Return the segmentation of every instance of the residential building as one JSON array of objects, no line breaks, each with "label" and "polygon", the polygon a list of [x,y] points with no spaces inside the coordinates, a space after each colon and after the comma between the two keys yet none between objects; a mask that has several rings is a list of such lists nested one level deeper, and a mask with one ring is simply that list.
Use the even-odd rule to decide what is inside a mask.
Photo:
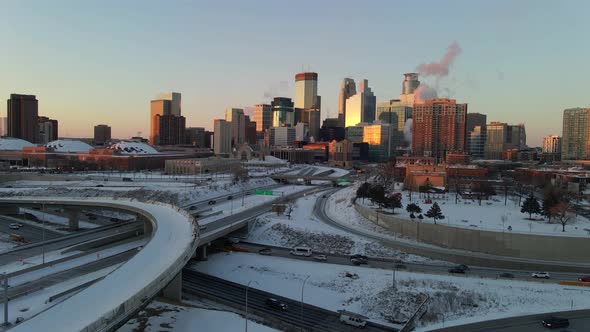
[{"label": "residential building", "polygon": [[468,113],[466,117],[466,132],[468,133],[472,131],[476,126],[485,127],[487,123],[487,115],[479,113]]},{"label": "residential building", "polygon": [[94,126],[94,137],[93,141],[95,145],[104,145],[111,140],[111,127],[107,125],[103,124],[99,124],[99,125]]},{"label": "residential building", "polygon": [[467,104],[457,104],[455,99],[442,98],[428,99],[422,104],[415,104],[413,114],[412,152],[414,156],[421,156],[432,157],[439,162],[445,161],[446,152],[464,152],[466,149],[466,124]]},{"label": "residential building", "polygon": [[46,144],[50,142],[54,141],[58,139],[58,120],[53,119],[43,116],[38,116],[38,143],[42,144]]},{"label": "residential building", "polygon": [[7,136],[15,138],[19,138],[34,143],[38,143],[38,101],[35,95],[29,95],[11,94],[10,97],[7,101],[7,123],[8,125]]},{"label": "residential building", "polygon": [[507,148],[508,126],[506,123],[492,122],[486,125],[486,132],[485,155],[485,159],[496,160],[503,160],[503,154]]},{"label": "residential building", "polygon": [[214,122],[214,138],[213,142],[214,150],[215,155],[227,156],[231,154],[232,148],[231,144],[232,134],[232,130],[231,123],[223,119],[215,119]]},{"label": "residential building", "polygon": [[244,110],[240,108],[227,108],[225,112],[225,119],[231,126],[231,146],[234,147],[238,146],[244,143],[245,141],[246,128]]},{"label": "residential building", "polygon": [[542,152],[545,153],[557,154],[561,154],[561,137],[556,135],[552,135],[544,137],[543,142],[543,147]]},{"label": "residential building", "polygon": [[272,109],[271,105],[267,104],[258,104],[254,106],[253,115],[253,119],[256,124],[256,132],[262,132],[266,130],[272,126],[272,120],[273,118],[272,113]]},{"label": "residential building", "polygon": [[296,138],[296,129],[293,127],[271,127],[269,130],[269,144],[272,146],[293,146]]},{"label": "residential building", "polygon": [[561,143],[561,160],[582,159],[590,159],[590,121],[589,123],[590,108],[573,108],[564,110],[563,115],[563,127]]},{"label": "residential building", "polygon": [[338,111],[339,127],[345,127],[346,111],[346,103],[347,99],[356,94],[356,86],[354,80],[350,78],[344,78],[341,85],[339,92],[338,107]]},{"label": "residential building", "polygon": [[291,98],[281,97],[277,97],[273,99],[271,104],[272,112],[273,116],[272,127],[292,127],[295,125],[294,120],[294,105]]},{"label": "residential building", "polygon": [[353,143],[345,139],[339,142],[335,141],[331,141],[329,151],[329,164],[333,166],[342,167],[351,167],[352,163],[353,151]]}]

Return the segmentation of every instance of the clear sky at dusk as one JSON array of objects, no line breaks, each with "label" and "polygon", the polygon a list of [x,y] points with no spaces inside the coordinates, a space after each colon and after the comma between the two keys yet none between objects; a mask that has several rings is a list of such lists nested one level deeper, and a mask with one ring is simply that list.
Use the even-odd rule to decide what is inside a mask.
[{"label": "clear sky at dusk", "polygon": [[449,75],[439,82],[439,95],[448,96],[469,104],[469,112],[487,113],[489,121],[526,122],[529,145],[539,145],[542,135],[561,134],[561,116],[564,108],[589,106],[590,39],[589,1],[294,1],[133,1],[129,0],[109,1],[2,1],[0,25],[2,47],[0,66],[0,96],[7,100],[10,93],[36,94],[39,100],[39,113],[60,120],[60,136],[91,137],[94,124],[106,123],[112,126],[114,137],[126,138],[141,132],[147,137],[149,125],[149,100],[162,91],[182,92],[183,112],[188,125],[212,128],[213,118],[223,117],[225,107],[244,107],[270,100],[265,95],[293,97],[294,74],[303,69],[318,72],[323,117],[336,115],[338,89],[342,78],[367,79],[379,102],[399,96],[404,73],[414,71],[419,64],[439,60],[455,40],[462,50],[451,68]]}]

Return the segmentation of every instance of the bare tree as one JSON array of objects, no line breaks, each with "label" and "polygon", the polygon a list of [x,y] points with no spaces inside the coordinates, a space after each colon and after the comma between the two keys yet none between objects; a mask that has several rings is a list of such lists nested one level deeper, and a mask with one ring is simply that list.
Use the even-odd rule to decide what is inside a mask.
[{"label": "bare tree", "polygon": [[380,165],[377,171],[377,175],[376,177],[379,183],[385,187],[386,188],[387,188],[395,182],[395,165],[396,165],[395,161],[390,161],[388,162]]},{"label": "bare tree", "polygon": [[565,225],[572,219],[573,213],[572,209],[570,204],[565,202],[560,202],[552,207],[551,209],[554,216],[560,223],[562,226],[562,232],[565,232]]}]

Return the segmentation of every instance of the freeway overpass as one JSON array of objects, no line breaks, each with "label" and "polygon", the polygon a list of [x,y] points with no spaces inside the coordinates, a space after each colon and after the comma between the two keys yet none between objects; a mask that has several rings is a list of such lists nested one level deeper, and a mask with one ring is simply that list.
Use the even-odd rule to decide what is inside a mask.
[{"label": "freeway overpass", "polygon": [[279,174],[269,176],[274,180],[284,184],[291,183],[310,185],[312,184],[312,181],[327,181],[331,183],[335,186],[339,183],[349,182],[352,180],[346,176],[340,177],[331,177],[327,175],[300,175],[280,174]]}]

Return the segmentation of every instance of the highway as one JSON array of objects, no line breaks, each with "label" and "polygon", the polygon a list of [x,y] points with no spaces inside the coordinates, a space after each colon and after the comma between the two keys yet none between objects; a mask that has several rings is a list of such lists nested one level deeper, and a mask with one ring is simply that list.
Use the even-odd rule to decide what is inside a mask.
[{"label": "highway", "polygon": [[[300,329],[304,331],[339,332],[348,332],[357,331],[353,327],[340,323],[338,313],[304,303],[302,307],[301,302],[278,296],[250,287],[248,291],[248,312],[256,315],[289,330]],[[243,310],[246,304],[246,286],[201,273],[185,268],[183,272],[183,291],[189,294],[201,296],[223,304]],[[281,311],[268,307],[264,302],[269,298],[275,298],[287,304],[289,310]],[[369,322],[364,331],[398,331],[392,328]]]},{"label": "highway", "polygon": [[[101,227],[71,235],[62,235],[58,238],[50,240],[46,240],[44,246],[42,241],[16,247],[0,253],[0,266],[17,261],[21,259],[25,259],[42,254],[43,250],[47,252],[58,250],[89,241],[100,238],[118,236],[125,233],[132,235],[138,232],[141,234],[143,233],[143,222],[135,221],[130,222],[125,222],[118,225],[114,225]],[[22,230],[33,227],[29,225],[26,225],[20,229]]]},{"label": "highway", "polygon": [[252,188],[243,191],[232,193],[230,193],[209,198],[201,201],[195,202],[183,206],[181,207],[192,212],[203,208],[212,207],[208,203],[213,200],[213,201],[220,202],[226,200],[230,195],[235,199],[240,198],[248,192],[253,192],[258,189],[274,189],[283,186],[280,184],[274,184],[270,185]]},{"label": "highway", "polygon": [[[88,274],[126,261],[139,251],[135,248],[121,253],[104,258],[66,270],[60,271],[40,278],[32,281],[17,285],[10,285],[10,278],[9,281],[9,287],[8,296],[10,300],[44,289],[71,279],[83,276]],[[31,272],[36,274],[37,271]]]},{"label": "highway", "polygon": [[[532,271],[512,270],[470,266],[470,269],[464,274],[451,274],[457,277],[474,277],[494,279],[502,279],[498,274],[505,273],[509,273],[513,274],[514,278],[503,278],[507,280],[515,280],[530,281],[548,283],[557,283],[560,281],[571,281],[584,274],[561,273],[551,272],[551,279],[536,279],[531,277]],[[418,263],[403,261],[394,258],[382,257],[368,257],[368,264],[360,266],[370,268],[393,269],[402,271],[432,274],[449,274],[448,269],[454,266],[453,264],[440,264]],[[295,256],[290,254],[291,248],[272,246],[246,242],[241,242],[235,246],[246,249],[255,254],[261,249],[269,247],[272,251],[272,256],[293,259],[317,262],[313,257]],[[327,256],[325,263],[352,266],[349,255],[341,255],[314,251],[314,256],[322,254]]]},{"label": "highway", "polygon": [[549,271],[556,276],[562,276],[567,280],[575,280],[575,278],[568,278],[583,275],[590,275],[590,264],[579,264],[567,262],[546,261],[514,257],[498,256],[475,252],[439,247],[404,239],[395,239],[391,237],[380,235],[371,231],[354,228],[333,220],[325,212],[326,197],[330,194],[319,197],[314,207],[314,214],[322,221],[334,227],[359,236],[378,241],[389,247],[401,250],[405,252],[446,261],[453,261],[460,264],[475,260],[480,264],[472,264],[489,266],[491,271],[507,272],[509,271],[516,275],[522,273],[530,273],[532,271]]},{"label": "highway", "polygon": [[551,330],[542,326],[542,320],[551,316],[569,319],[570,325],[567,329],[563,328],[556,329],[551,331],[556,331],[585,332],[590,331],[590,310],[578,310],[567,312],[561,312],[550,314],[538,314],[486,321],[432,330],[434,332],[542,332]]},{"label": "highway", "polygon": [[[9,228],[9,224],[14,223],[19,223],[18,218],[12,218],[0,215],[0,232],[8,234],[15,234],[23,236],[26,240],[30,242],[34,242],[39,241],[43,239],[43,227],[29,224],[30,223],[24,224],[24,226],[17,230]],[[52,239],[60,237],[64,235],[64,234],[47,228],[45,230],[45,239]]]}]

